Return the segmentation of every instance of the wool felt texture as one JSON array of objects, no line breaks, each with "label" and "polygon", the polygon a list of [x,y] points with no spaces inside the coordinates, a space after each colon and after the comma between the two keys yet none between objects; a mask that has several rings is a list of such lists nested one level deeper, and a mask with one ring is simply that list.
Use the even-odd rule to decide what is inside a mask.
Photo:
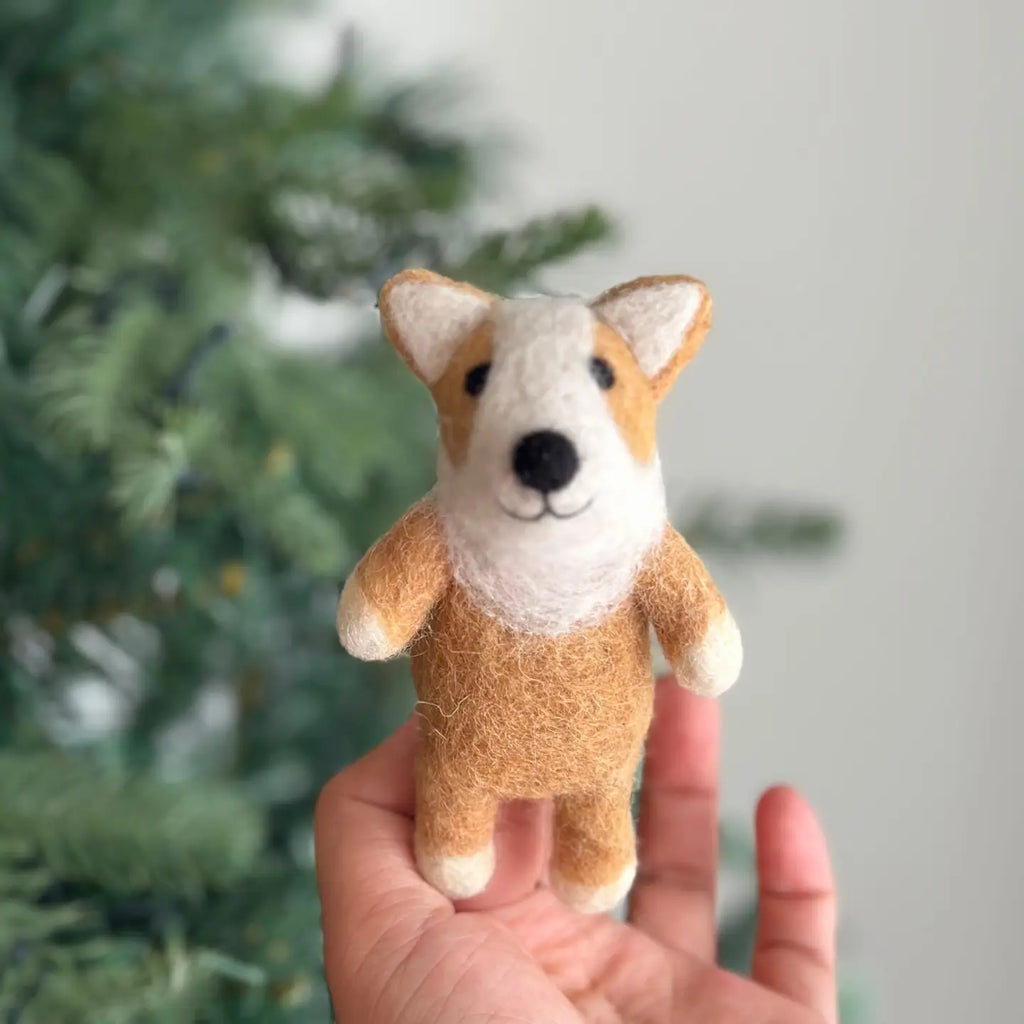
[{"label": "wool felt texture", "polygon": [[473,327],[484,319],[493,301],[492,297],[468,284],[455,282],[427,270],[413,270],[394,276],[382,287],[378,300],[382,318],[389,327],[389,335],[399,352],[416,375],[429,385],[436,381],[450,360],[453,353]]},{"label": "wool felt texture", "polygon": [[[577,300],[533,298],[494,302],[489,319],[470,334],[433,390],[442,430],[436,495],[443,517],[456,579],[473,594],[477,605],[507,625],[530,632],[556,634],[601,620],[627,595],[641,559],[660,534],[666,513],[663,484],[654,444],[656,406],[649,383],[625,342]],[[514,453],[523,438],[538,430],[560,434],[572,444],[580,469],[567,485],[548,495],[524,486],[514,471]],[[617,376],[614,388],[603,390],[590,373],[590,359],[604,357]],[[482,361],[491,363],[486,385],[477,397],[466,393],[465,375]]]},{"label": "wool felt texture", "polygon": [[743,658],[739,631],[698,556],[666,522],[664,490],[655,443],[656,403],[701,343],[710,321],[710,298],[692,278],[645,278],[609,291],[592,305],[565,298],[499,299],[425,271],[405,271],[383,287],[380,305],[386,334],[435,397],[441,434],[437,486],[370,549],[345,585],[338,608],[338,633],[349,652],[369,660],[409,651],[422,735],[417,758],[416,858],[424,877],[454,899],[485,889],[494,867],[493,829],[499,804],[511,798],[554,798],[556,833],[550,884],[570,903],[586,911],[609,909],[628,889],[637,865],[629,796],[652,712],[651,627],[684,686],[714,696],[735,682]]},{"label": "wool felt texture", "polygon": [[639,278],[608,290],[592,303],[596,314],[620,333],[630,345],[639,364],[649,378],[656,398],[663,397],[683,367],[694,357],[704,341],[711,324],[711,299],[702,282],[684,275]]}]

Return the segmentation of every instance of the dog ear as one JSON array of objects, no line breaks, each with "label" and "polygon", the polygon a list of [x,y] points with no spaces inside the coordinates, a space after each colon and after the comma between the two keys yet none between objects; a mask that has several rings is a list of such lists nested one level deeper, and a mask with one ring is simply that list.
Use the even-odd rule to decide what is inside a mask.
[{"label": "dog ear", "polygon": [[679,372],[694,356],[702,343],[711,323],[711,298],[702,282],[682,275],[639,278],[610,289],[593,302],[591,308],[598,317],[614,329],[628,345],[642,370],[651,382],[656,398],[663,397]]},{"label": "dog ear", "polygon": [[412,269],[400,272],[385,283],[379,295],[379,306],[383,327],[388,338],[415,374],[430,387],[442,376],[459,343],[488,315],[494,301],[492,296],[468,284],[457,282],[427,270]]}]

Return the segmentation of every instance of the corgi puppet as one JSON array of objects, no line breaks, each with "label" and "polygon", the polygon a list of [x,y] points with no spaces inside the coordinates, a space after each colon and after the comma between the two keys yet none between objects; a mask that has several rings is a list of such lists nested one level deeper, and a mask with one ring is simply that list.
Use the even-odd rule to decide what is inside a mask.
[{"label": "corgi puppet", "polygon": [[630,796],[653,707],[650,626],[683,687],[714,697],[736,682],[743,654],[738,628],[700,559],[666,519],[666,499],[655,439],[656,405],[700,346],[710,325],[711,299],[701,282],[685,276],[644,277],[612,289],[593,302],[564,298],[500,298],[428,271],[407,269],[385,283],[378,300],[385,333],[410,368],[432,392],[441,428],[436,485],[360,561],[344,586],[336,618],[341,642],[353,656],[371,661],[409,652],[421,723],[416,769],[415,857],[424,878],[453,900],[483,892],[494,870],[493,827],[501,800],[552,797],[556,821],[550,884],[567,904],[591,913],[610,909],[626,895],[637,868]]}]

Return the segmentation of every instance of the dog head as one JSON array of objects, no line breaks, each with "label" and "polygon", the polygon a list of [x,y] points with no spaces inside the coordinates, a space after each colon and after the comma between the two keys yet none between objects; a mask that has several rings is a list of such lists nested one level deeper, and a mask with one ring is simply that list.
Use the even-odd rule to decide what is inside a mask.
[{"label": "dog head", "polygon": [[614,598],[609,574],[630,581],[640,558],[659,537],[665,521],[664,495],[655,437],[656,407],[682,368],[696,353],[710,324],[711,299],[701,282],[683,276],[642,278],[609,290],[592,303],[566,298],[502,299],[424,270],[408,270],[386,282],[379,299],[386,334],[412,370],[431,390],[438,412],[441,438],[436,496],[457,554],[475,565],[467,574],[504,593],[495,599],[502,606],[522,608],[525,582],[531,607],[551,597],[561,613],[541,615],[545,622],[564,625],[585,619],[569,609],[574,598],[550,594],[568,582],[543,584],[544,576],[570,576],[577,612],[594,602],[585,591],[597,593],[602,607]]}]

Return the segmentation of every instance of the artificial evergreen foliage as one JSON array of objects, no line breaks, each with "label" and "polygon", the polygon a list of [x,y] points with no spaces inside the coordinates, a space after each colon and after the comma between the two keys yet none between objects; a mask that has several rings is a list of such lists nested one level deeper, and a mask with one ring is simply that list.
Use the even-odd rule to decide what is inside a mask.
[{"label": "artificial evergreen foliage", "polygon": [[[468,213],[482,176],[475,146],[429,124],[416,88],[372,89],[358,64],[344,60],[323,87],[307,93],[265,78],[241,0],[5,0],[0,6],[0,1019],[7,1024],[319,1024],[330,1016],[320,965],[319,910],[312,874],[311,808],[322,781],[383,736],[409,706],[404,667],[367,665],[344,657],[333,632],[337,584],[367,545],[430,483],[434,431],[427,400],[370,323],[353,314],[329,354],[286,351],[257,311],[253,292],[278,287],[367,309],[380,283],[401,266],[421,263],[495,291],[533,286],[544,267],[604,238],[610,225],[594,208],[556,214],[506,231],[478,235]],[[822,530],[778,531],[752,541],[785,550],[822,541]],[[755,534],[741,525],[721,545],[747,550]],[[716,542],[713,516],[702,527]]]},{"label": "artificial evergreen foliage", "polygon": [[0,820],[5,839],[22,841],[35,851],[48,872],[65,881],[95,883],[113,894],[149,892],[186,897],[200,896],[205,888],[218,888],[242,881],[251,873],[262,843],[262,815],[240,792],[214,783],[200,787],[162,784],[140,776],[123,780],[89,765],[44,753],[0,753]]}]

